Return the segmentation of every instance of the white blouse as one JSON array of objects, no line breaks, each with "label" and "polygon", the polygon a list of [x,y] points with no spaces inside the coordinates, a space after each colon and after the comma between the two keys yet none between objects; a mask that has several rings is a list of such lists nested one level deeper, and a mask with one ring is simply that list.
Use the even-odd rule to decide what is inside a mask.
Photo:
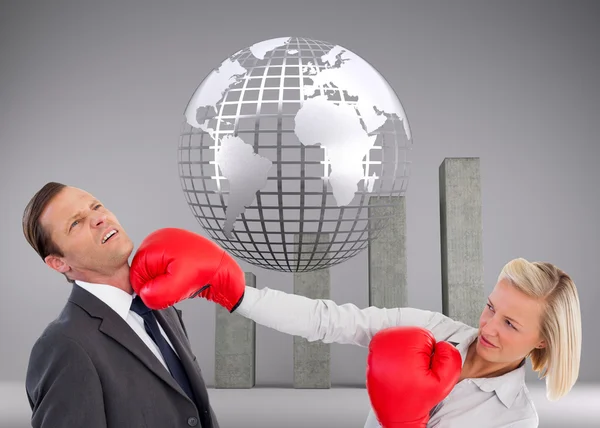
[{"label": "white blouse", "polygon": [[[458,348],[464,362],[469,345],[478,338],[478,330],[461,322],[456,321],[440,313],[412,308],[385,308],[369,307],[361,310],[353,304],[338,305],[333,301],[325,299],[312,299],[267,288],[258,289],[246,287],[244,299],[234,313],[250,319],[259,324],[287,334],[299,336],[311,341],[320,340],[325,343],[352,344],[368,348],[370,340],[381,329],[396,326],[419,326],[431,331],[437,341],[448,341]],[[487,427],[494,428],[538,428],[539,419],[530,394],[525,384],[525,367],[524,360],[519,368],[498,377],[465,379],[458,383],[447,397],[433,409],[427,428],[445,428]],[[363,428],[378,428],[380,426],[371,408]]]}]

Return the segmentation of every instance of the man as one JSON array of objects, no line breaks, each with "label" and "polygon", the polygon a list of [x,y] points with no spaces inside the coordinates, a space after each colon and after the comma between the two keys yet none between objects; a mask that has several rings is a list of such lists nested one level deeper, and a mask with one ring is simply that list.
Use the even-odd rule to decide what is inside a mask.
[{"label": "man", "polygon": [[133,243],[113,213],[87,191],[51,181],[41,188],[28,203],[23,216],[23,231],[28,242],[50,268],[64,275],[72,285],[70,297],[57,319],[50,323],[33,346],[26,377],[26,391],[32,411],[32,426],[36,428],[65,427],[108,428],[139,427],[187,427],[218,428],[217,420],[211,407],[201,372],[190,345],[180,311],[172,307],[156,311],[149,310],[132,290],[128,261],[133,249]]}]

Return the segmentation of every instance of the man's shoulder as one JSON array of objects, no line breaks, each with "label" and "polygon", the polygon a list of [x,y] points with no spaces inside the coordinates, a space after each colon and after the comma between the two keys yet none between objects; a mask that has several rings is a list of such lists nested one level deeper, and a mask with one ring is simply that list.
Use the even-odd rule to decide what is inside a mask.
[{"label": "man's shoulder", "polygon": [[74,328],[71,322],[60,318],[56,318],[48,324],[42,331],[39,336],[35,341],[33,346],[34,348],[64,345],[68,343],[75,343],[79,344],[78,330]]},{"label": "man's shoulder", "polygon": [[63,344],[77,344],[81,347],[85,337],[89,336],[90,329],[86,328],[86,324],[91,318],[82,310],[77,306],[69,302],[67,302],[58,315],[44,327],[39,336],[34,343],[34,348],[53,346]]},{"label": "man's shoulder", "polygon": [[[43,331],[33,344],[30,352],[27,373],[27,379],[34,379],[43,376],[43,372],[54,373],[60,372],[64,368],[70,368],[83,362],[87,365],[90,360],[90,355],[87,349],[85,349],[85,342],[79,337],[71,333],[69,329],[65,328],[63,324],[54,319]],[[49,369],[54,366],[56,369]]]}]

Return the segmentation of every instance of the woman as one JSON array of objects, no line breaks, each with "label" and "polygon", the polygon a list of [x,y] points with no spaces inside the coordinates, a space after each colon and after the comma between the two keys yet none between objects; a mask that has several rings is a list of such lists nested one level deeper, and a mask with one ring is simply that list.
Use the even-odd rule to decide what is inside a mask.
[{"label": "woman", "polygon": [[[447,397],[430,410],[427,426],[440,428],[463,427],[533,428],[538,426],[538,416],[525,383],[525,362],[529,357],[534,370],[546,380],[547,398],[556,401],[569,392],[578,378],[581,349],[581,325],[579,301],[575,284],[567,274],[552,264],[540,262],[532,263],[520,258],[511,261],[504,266],[481,314],[478,328],[471,327],[439,313],[411,308],[359,308],[352,304],[338,305],[328,299],[312,299],[266,288],[256,289],[244,285],[244,274],[233,258],[208,239],[187,231],[166,228],[153,233],[143,241],[132,262],[131,273],[132,286],[149,307],[156,309],[196,296],[218,303],[227,309],[277,331],[302,337],[310,341],[320,340],[326,343],[351,344],[368,347],[371,340],[380,330],[396,326],[416,326],[429,330],[437,341],[446,341],[455,346],[463,359],[459,380]],[[371,410],[364,428],[377,428],[379,424]],[[392,404],[403,397],[390,397]],[[198,284],[207,284],[198,290]]]},{"label": "woman", "polygon": [[[243,300],[235,312],[260,324],[285,333],[303,337],[310,341],[320,340],[326,343],[353,344],[366,347],[377,332],[388,327],[404,325],[420,326],[431,331],[437,341],[448,341],[457,347],[463,359],[463,366],[459,381],[448,396],[430,412],[428,427],[495,427],[532,428],[538,426],[538,416],[525,382],[525,362],[529,357],[533,368],[546,383],[547,399],[555,401],[566,395],[578,378],[581,348],[581,325],[579,301],[575,284],[567,274],[552,264],[518,258],[507,263],[503,268],[481,314],[478,328],[471,327],[438,313],[411,308],[395,308],[391,309],[371,307],[361,310],[352,304],[336,305],[332,300],[315,300],[266,288],[258,290],[247,286]],[[372,410],[365,424],[365,428],[380,427]]]}]

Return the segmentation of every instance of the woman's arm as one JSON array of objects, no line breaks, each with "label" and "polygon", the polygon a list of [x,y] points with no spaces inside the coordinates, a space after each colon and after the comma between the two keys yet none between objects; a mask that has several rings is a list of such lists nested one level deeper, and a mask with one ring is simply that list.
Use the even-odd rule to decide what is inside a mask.
[{"label": "woman's arm", "polygon": [[440,313],[410,308],[379,308],[372,306],[361,310],[353,304],[338,305],[330,299],[314,299],[267,288],[258,289],[246,287],[243,301],[234,312],[252,320],[259,324],[287,334],[303,337],[309,341],[321,340],[326,343],[352,344],[367,347],[371,339],[378,331],[392,326],[407,325],[419,326],[431,330],[439,323],[447,320],[447,317]]}]

